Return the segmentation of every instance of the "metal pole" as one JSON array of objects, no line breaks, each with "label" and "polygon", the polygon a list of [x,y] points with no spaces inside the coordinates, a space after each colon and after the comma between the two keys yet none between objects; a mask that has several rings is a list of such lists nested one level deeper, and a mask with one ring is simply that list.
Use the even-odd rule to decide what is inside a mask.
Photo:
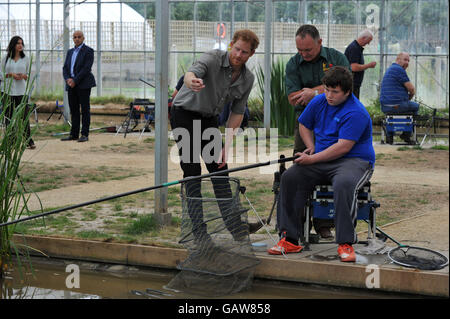
[{"label": "metal pole", "polygon": [[264,45],[264,93],[264,126],[266,129],[270,129],[270,124],[271,120],[270,115],[270,100],[271,92],[270,88],[271,78],[271,35],[272,13],[272,0],[265,0],[265,31],[264,38],[265,36]]},{"label": "metal pole", "polygon": [[[50,72],[50,76],[51,90],[53,93],[54,87],[54,63],[54,54],[52,46],[48,47],[51,49],[51,56],[50,61],[51,65]],[[53,38],[54,40],[53,33],[53,28],[54,20],[53,11],[54,7],[53,6],[53,1],[51,4],[51,13],[50,32],[50,43],[53,43]]]},{"label": "metal pole", "polygon": [[230,37],[232,37],[234,32],[235,16],[235,5],[234,0],[231,0],[231,23],[229,33]]},{"label": "metal pole", "polygon": [[[441,47],[439,46],[438,45],[435,49],[435,51],[438,55],[435,60],[436,61],[435,66],[435,75],[439,82],[442,81],[441,66],[441,64],[442,60],[440,55],[441,53]],[[437,90],[437,101],[439,101],[441,99],[442,95],[442,86],[440,85],[438,85]],[[439,107],[439,102],[437,104]]]},{"label": "metal pole", "polygon": [[[446,72],[446,84],[445,89],[446,87],[446,93],[445,95],[446,99],[446,103],[444,107],[448,107],[449,105],[449,94],[447,94],[447,93],[449,89],[449,57],[448,53],[447,54]],[[448,47],[447,48],[447,52],[448,52]]]},{"label": "metal pole", "polygon": [[102,21],[101,16],[101,0],[97,0],[97,53],[97,84],[97,96],[101,96],[102,94],[102,81],[101,62],[101,38],[102,40],[101,33],[101,25]]},{"label": "metal pole", "polygon": [[331,5],[330,0],[328,0],[327,19],[327,46],[330,46],[330,31],[331,13]]},{"label": "metal pole", "polygon": [[[64,57],[67,56],[67,53],[69,49],[70,43],[70,21],[69,12],[70,14],[69,0],[64,0],[63,9],[64,24],[63,47],[64,53]],[[67,123],[67,122],[70,118],[70,111],[67,92],[68,91],[64,90],[64,96],[63,100],[64,108],[63,106],[64,112],[64,122]],[[64,89],[65,87],[65,82],[63,85]]]},{"label": "metal pole", "polygon": [[385,27],[385,0],[382,0],[379,15],[380,15],[379,19],[380,23],[379,30],[379,34],[380,54],[380,62],[379,77],[379,81],[377,82],[381,83],[383,77],[384,71],[384,60],[385,56],[384,52],[385,34],[386,34]]},{"label": "metal pole", "polygon": [[40,36],[40,0],[36,0],[36,10],[35,14],[36,20],[36,31],[35,35],[36,49],[36,53],[35,68],[36,72],[35,83],[35,90],[36,94],[39,94],[40,82],[40,67],[41,69],[40,62],[40,41],[41,43]]},{"label": "metal pole", "polygon": [[417,84],[418,80],[418,56],[419,52],[418,39],[418,35],[420,28],[420,13],[419,0],[416,0],[416,14],[415,21],[416,21],[415,28],[415,54],[416,52],[415,61],[415,72],[414,85],[416,89],[416,98],[418,95],[418,88]]},{"label": "metal pole", "polygon": [[[144,51],[143,54],[144,61],[143,62],[143,73],[144,77],[146,77],[147,67],[147,45],[151,45],[151,43],[147,44],[146,38],[147,22],[148,24],[147,15],[147,4],[145,4],[144,7],[145,16],[143,28],[143,41],[142,39]],[[143,90],[143,98],[146,98],[146,89],[145,85],[142,86]],[[121,44],[122,42],[122,19],[121,21]]]},{"label": "metal pole", "polygon": [[10,0],[8,0],[7,10],[8,12],[7,30],[7,38],[9,39],[11,38],[10,25],[11,22],[10,17]]},{"label": "metal pole", "polygon": [[187,177],[183,179],[165,183],[136,190],[118,194],[94,200],[69,206],[38,214],[2,223],[0,223],[0,227],[2,227],[30,220],[43,217],[61,212],[94,204],[107,201],[118,198],[136,194],[152,190],[157,190],[162,188],[167,189],[167,187],[183,183],[190,181],[208,178],[240,171],[255,168],[289,162],[294,160],[299,156],[294,156],[285,158],[281,157],[279,159],[258,163],[252,164],[245,166],[233,168],[226,170],[218,171],[202,175]]},{"label": "metal pole", "polygon": [[249,5],[248,1],[246,1],[245,6],[245,28],[248,29],[248,25],[249,13]]},{"label": "metal pole", "polygon": [[194,30],[193,35],[193,49],[194,51],[193,58],[195,57],[197,49],[197,42],[198,26],[197,19],[198,5],[196,0],[194,3],[193,23]]},{"label": "metal pole", "polygon": [[[222,24],[223,22],[223,11],[222,2],[220,2],[219,5],[219,24]],[[222,39],[219,34],[217,34],[218,38],[218,49],[222,50],[221,49],[222,45],[221,46],[222,42]]]},{"label": "metal pole", "polygon": [[[122,94],[122,61],[123,41],[123,29],[122,2],[120,4],[120,38],[119,51],[120,49],[119,58],[119,94]],[[144,35],[143,44],[144,50],[145,52],[145,37]],[[145,21],[144,23],[144,33],[145,31]],[[144,90],[145,92],[145,87]]]},{"label": "metal pole", "polygon": [[[168,1],[164,0],[157,0],[155,4],[156,6],[156,48],[155,71],[155,80],[156,84],[155,97],[155,184],[162,184],[167,182],[168,176],[168,109],[167,105],[168,101],[168,46],[169,24],[169,8]],[[159,189],[155,192],[155,217],[160,225],[168,225],[171,220],[171,215],[167,210],[167,188]]]},{"label": "metal pole", "polygon": [[360,0],[357,0],[356,5],[356,17],[357,31],[355,36],[357,37],[359,34],[361,30],[360,31],[361,21],[361,13]]}]

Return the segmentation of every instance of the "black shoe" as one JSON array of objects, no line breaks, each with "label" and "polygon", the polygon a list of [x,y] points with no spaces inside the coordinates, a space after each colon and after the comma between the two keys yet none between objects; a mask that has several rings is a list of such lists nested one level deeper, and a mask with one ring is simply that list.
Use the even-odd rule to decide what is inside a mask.
[{"label": "black shoe", "polygon": [[401,138],[406,144],[410,145],[414,145],[416,143],[408,136],[404,136],[406,137],[401,137]]},{"label": "black shoe", "polygon": [[252,234],[256,232],[260,229],[261,229],[264,224],[266,224],[266,220],[264,217],[262,220],[263,223],[260,222],[262,221],[259,221],[255,223],[248,223],[249,229],[249,234]]},{"label": "black shoe", "polygon": [[393,135],[389,135],[387,136],[386,137],[386,142],[387,144],[391,144],[392,146],[394,138],[394,137]]},{"label": "black shoe", "polygon": [[84,142],[88,141],[88,137],[86,136],[81,136],[78,140],[78,142]]},{"label": "black shoe", "polygon": [[332,238],[334,237],[332,233],[331,232],[330,228],[326,227],[323,227],[319,229],[318,233],[320,236],[320,237],[325,239]]},{"label": "black shoe", "polygon": [[78,137],[74,137],[71,135],[70,135],[67,137],[61,138],[61,141],[65,141],[78,140]]},{"label": "black shoe", "polygon": [[411,137],[410,133],[402,133],[400,136],[401,139],[405,142],[410,145],[414,145],[415,143],[416,142],[412,140]]}]

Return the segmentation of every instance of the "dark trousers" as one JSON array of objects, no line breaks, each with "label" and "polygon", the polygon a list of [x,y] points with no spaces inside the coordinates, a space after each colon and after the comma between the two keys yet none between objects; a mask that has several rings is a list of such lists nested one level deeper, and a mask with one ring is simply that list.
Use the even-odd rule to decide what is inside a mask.
[{"label": "dark trousers", "polygon": [[286,232],[286,237],[294,242],[303,237],[304,233],[303,227],[305,220],[305,208],[308,198],[316,185],[331,183],[333,188],[334,204],[335,209],[336,241],[338,244],[349,243],[353,243],[357,241],[356,234],[354,228],[356,224],[357,210],[357,197],[358,191],[370,178],[372,174],[372,169],[369,163],[358,158],[341,158],[334,161],[309,165],[302,165],[294,164],[282,174],[280,188],[280,199],[278,203],[278,209],[277,220],[279,227],[280,235]]},{"label": "dark trousers", "polygon": [[357,98],[359,99],[360,93],[360,86],[354,85],[353,86],[353,93],[356,97]]},{"label": "dark trousers", "polygon": [[[8,126],[13,115],[14,111],[21,102],[23,98],[25,104],[28,100],[27,97],[21,96],[9,96],[5,94],[3,97],[3,106],[5,109],[5,125]],[[25,136],[28,141],[27,145],[33,145],[34,143],[30,136],[31,136],[30,126],[29,119],[27,119],[30,109],[29,111],[29,106],[30,105],[26,104],[24,115],[24,122],[26,119]]]},{"label": "dark trousers", "polygon": [[[171,124],[175,140],[179,149],[180,165],[183,171],[183,178],[201,175],[201,168],[200,157],[203,158],[207,169],[210,173],[228,169],[227,164],[220,170],[217,161],[219,156],[219,152],[214,153],[214,148],[209,149],[204,147],[210,147],[213,140],[213,136],[208,136],[208,139],[202,140],[203,133],[209,128],[218,128],[218,120],[216,116],[210,117],[204,117],[200,113],[184,110],[178,107],[171,106]],[[232,191],[228,179],[211,177],[211,180],[216,198],[223,198],[227,200],[218,200],[219,209],[227,228],[236,240],[246,234],[246,227],[241,221],[240,213],[236,211],[236,204],[227,199],[232,199]],[[188,213],[192,223],[193,236],[197,239],[204,238],[207,234],[207,226],[203,218],[203,213],[201,187],[201,180],[186,181],[186,194],[188,198]],[[183,133],[184,130],[184,134],[178,135],[179,132]],[[229,176],[226,173],[221,176]],[[222,145],[220,135],[220,146]],[[211,162],[211,158],[216,159]],[[199,126],[194,128],[195,125]]]},{"label": "dark trousers", "polygon": [[80,105],[81,107],[81,116],[82,122],[81,135],[88,137],[89,133],[90,123],[90,97],[91,89],[82,89],[75,87],[73,88],[69,88],[68,91],[69,106],[70,108],[72,125],[70,135],[75,138],[79,138],[80,128]]},{"label": "dark trousers", "polygon": [[[306,148],[306,146],[301,137],[299,132],[299,128],[298,117],[300,116],[301,112],[300,113],[296,115],[296,123],[294,131],[294,149],[293,154],[297,153],[298,152],[303,152]],[[322,219],[318,218],[313,218],[313,225],[315,230],[317,231],[321,228],[331,228],[335,225],[334,224],[333,220]]]}]

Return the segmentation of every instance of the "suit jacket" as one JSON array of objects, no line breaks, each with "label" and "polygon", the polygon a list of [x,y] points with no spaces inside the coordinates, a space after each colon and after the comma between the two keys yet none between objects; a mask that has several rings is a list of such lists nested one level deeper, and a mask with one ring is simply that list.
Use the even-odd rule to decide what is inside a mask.
[{"label": "suit jacket", "polygon": [[[88,89],[96,86],[95,79],[91,71],[94,59],[94,50],[86,45],[84,44],[81,48],[76,58],[73,70],[74,74],[73,80],[75,81],[77,87],[81,89]],[[72,77],[70,73],[72,55],[74,51],[74,47],[68,51],[63,68],[63,76],[65,81]],[[66,91],[69,87],[66,83]]]}]

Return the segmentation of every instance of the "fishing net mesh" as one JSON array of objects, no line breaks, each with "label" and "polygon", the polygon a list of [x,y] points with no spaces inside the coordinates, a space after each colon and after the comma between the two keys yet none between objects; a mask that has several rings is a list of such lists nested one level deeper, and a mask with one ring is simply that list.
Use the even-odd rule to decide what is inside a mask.
[{"label": "fishing net mesh", "polygon": [[259,262],[251,248],[247,218],[247,210],[241,206],[239,193],[240,189],[239,179],[219,176],[208,179],[196,180],[183,183],[181,188],[182,206],[181,237],[180,241],[188,251],[188,257],[178,265],[179,273],[167,286],[173,289],[199,295],[212,296],[218,296],[232,294],[249,288],[252,284],[254,268]]},{"label": "fishing net mesh", "polygon": [[436,270],[441,269],[447,265],[448,265],[448,258],[445,256],[435,251],[429,249],[417,247],[407,246],[400,246],[391,250],[388,254],[389,258],[395,263],[403,266],[415,268],[423,270]]}]

